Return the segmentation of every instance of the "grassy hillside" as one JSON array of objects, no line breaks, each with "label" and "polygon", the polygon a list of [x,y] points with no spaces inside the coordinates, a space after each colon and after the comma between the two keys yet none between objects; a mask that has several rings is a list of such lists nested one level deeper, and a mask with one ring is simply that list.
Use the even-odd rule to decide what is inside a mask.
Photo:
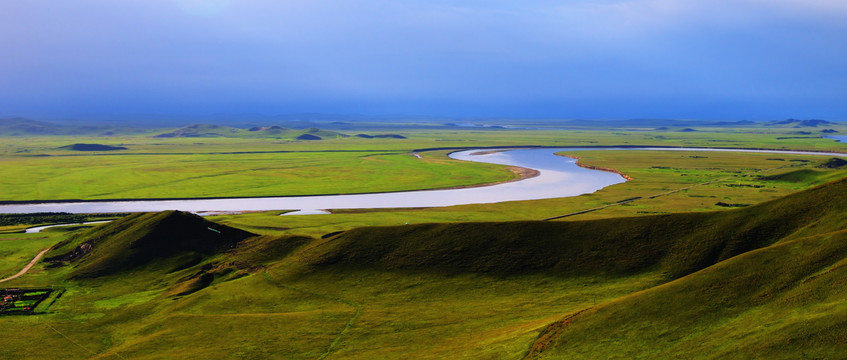
[{"label": "grassy hillside", "polygon": [[753,358],[786,359],[811,358],[828,359],[843,358],[847,345],[847,304],[844,296],[847,287],[847,230],[782,242],[738,256],[673,282],[581,311],[548,327],[536,343],[529,358],[716,358]]},{"label": "grassy hillside", "polygon": [[687,274],[739,254],[809,231],[826,232],[842,229],[847,221],[839,215],[847,209],[847,203],[833,200],[844,198],[847,191],[847,180],[841,180],[823,187],[819,187],[781,199],[734,211],[691,213],[567,222],[530,222],[427,224],[377,228],[359,228],[346,232],[319,246],[314,247],[305,255],[316,265],[338,264],[389,269],[443,270],[450,272],[487,272],[509,274],[542,271],[563,275],[612,274],[654,270],[675,277]]},{"label": "grassy hillside", "polygon": [[210,222],[196,215],[177,211],[167,211],[159,213],[134,214],[100,227],[90,229],[61,242],[52,248],[45,260],[54,264],[70,264],[73,268],[72,277],[89,277],[107,275],[131,269],[160,259],[181,256],[187,259],[185,267],[190,267],[200,262],[202,258],[234,247],[238,242],[255,234]]}]

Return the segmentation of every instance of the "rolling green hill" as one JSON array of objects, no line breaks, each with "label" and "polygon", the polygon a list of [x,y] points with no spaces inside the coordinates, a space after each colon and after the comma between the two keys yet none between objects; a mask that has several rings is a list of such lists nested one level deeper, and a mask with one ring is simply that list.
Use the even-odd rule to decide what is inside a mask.
[{"label": "rolling green hill", "polygon": [[[549,326],[534,345],[530,358],[595,358],[600,357],[689,358],[840,358],[844,354],[847,335],[847,315],[845,268],[847,261],[847,220],[845,216],[847,181],[840,180],[830,184],[761,205],[728,213],[758,212],[774,226],[780,221],[795,223],[794,229],[777,236],[761,234],[773,244],[740,255],[663,285],[574,313]],[[811,209],[810,215],[801,213]]]},{"label": "rolling green hill", "polygon": [[772,244],[782,239],[810,234],[812,228],[817,233],[841,230],[847,227],[847,218],[840,215],[847,210],[847,201],[836,201],[847,197],[847,181],[841,180],[823,187],[819,187],[781,199],[734,211],[692,213],[568,222],[527,222],[428,224],[393,227],[353,229],[313,248],[307,253],[313,264],[363,266],[385,269],[436,269],[451,272],[484,272],[511,274],[541,271],[563,275],[584,275],[602,273],[623,274],[641,271],[660,271],[672,278],[682,276],[748,251]]},{"label": "rolling green hill", "polygon": [[60,124],[19,117],[8,117],[4,118],[0,118],[0,136],[27,136],[25,137],[38,136],[71,135],[98,135],[105,136],[134,134],[143,133],[150,130],[126,127],[102,126]]},{"label": "rolling green hill", "polygon": [[86,231],[58,244],[51,249],[45,261],[57,264],[70,264],[73,268],[72,277],[90,277],[108,275],[127,270],[155,261],[175,257],[188,258],[184,268],[199,263],[203,258],[234,247],[240,240],[256,235],[245,231],[210,222],[196,215],[177,211],[168,211],[159,213],[134,214],[100,227]]}]

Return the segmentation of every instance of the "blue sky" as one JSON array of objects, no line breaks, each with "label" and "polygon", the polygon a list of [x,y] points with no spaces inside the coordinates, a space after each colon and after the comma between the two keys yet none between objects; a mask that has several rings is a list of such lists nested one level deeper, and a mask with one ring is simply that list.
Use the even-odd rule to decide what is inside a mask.
[{"label": "blue sky", "polygon": [[367,0],[125,0],[0,0],[0,114],[40,117],[129,116],[146,114],[200,116],[210,114],[288,114],[301,112],[495,117],[608,118],[782,119],[790,117],[847,120],[847,0],[601,0],[597,1]]}]

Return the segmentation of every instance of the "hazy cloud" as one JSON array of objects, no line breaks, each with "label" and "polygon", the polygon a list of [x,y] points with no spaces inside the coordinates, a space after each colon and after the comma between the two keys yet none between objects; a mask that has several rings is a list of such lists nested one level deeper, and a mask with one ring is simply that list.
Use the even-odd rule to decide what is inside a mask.
[{"label": "hazy cloud", "polygon": [[411,112],[434,114],[589,117],[810,117],[845,118],[847,71],[841,61],[847,53],[847,3],[842,1],[758,0],[716,1],[693,0],[565,1],[452,1],[324,0],[300,1],[156,0],[132,1],[82,0],[77,1],[11,0],[0,4],[0,114],[49,114],[122,112],[191,113],[243,112],[278,113],[307,111],[326,112]]}]

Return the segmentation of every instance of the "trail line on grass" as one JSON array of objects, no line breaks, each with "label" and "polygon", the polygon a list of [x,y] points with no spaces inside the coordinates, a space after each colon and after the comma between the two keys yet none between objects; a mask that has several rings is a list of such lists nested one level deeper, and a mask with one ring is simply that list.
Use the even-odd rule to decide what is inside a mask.
[{"label": "trail line on grass", "polygon": [[609,207],[623,204],[646,198],[653,199],[662,196],[664,196],[690,189],[697,186],[708,185],[717,182],[728,180],[738,176],[732,176],[730,177],[713,180],[706,182],[695,184],[685,187],[645,197],[635,197],[604,205],[597,207],[575,212],[542,219],[542,221],[556,220],[561,218],[573,216],[595,211],[604,209]]},{"label": "trail line on grass", "polygon": [[45,321],[42,321],[45,326],[46,326],[65,339],[69,341],[78,347],[92,354],[96,357],[98,357],[114,355],[122,359],[127,359],[121,355],[116,351],[110,354],[109,353],[99,354],[96,352],[87,348],[81,344],[66,335]]},{"label": "trail line on grass", "polygon": [[92,354],[96,354],[96,352],[92,351],[64,334],[48,323],[44,322],[45,325],[56,333],[72,343],[78,347]]},{"label": "trail line on grass", "polygon": [[364,307],[363,305],[344,299],[321,294],[316,293],[281,284],[278,280],[273,277],[269,272],[265,271],[264,274],[265,278],[267,279],[277,286],[305,294],[322,298],[342,303],[356,308],[355,314],[349,319],[344,328],[330,344],[326,351],[318,357],[318,360],[324,359],[329,356],[341,340],[346,332],[350,329],[361,314]]},{"label": "trail line on grass", "polygon": [[46,252],[50,250],[50,248],[47,248],[38,253],[25,267],[16,274],[6,278],[0,279],[0,283],[12,280],[17,278],[23,275],[29,271],[40,259]]}]

